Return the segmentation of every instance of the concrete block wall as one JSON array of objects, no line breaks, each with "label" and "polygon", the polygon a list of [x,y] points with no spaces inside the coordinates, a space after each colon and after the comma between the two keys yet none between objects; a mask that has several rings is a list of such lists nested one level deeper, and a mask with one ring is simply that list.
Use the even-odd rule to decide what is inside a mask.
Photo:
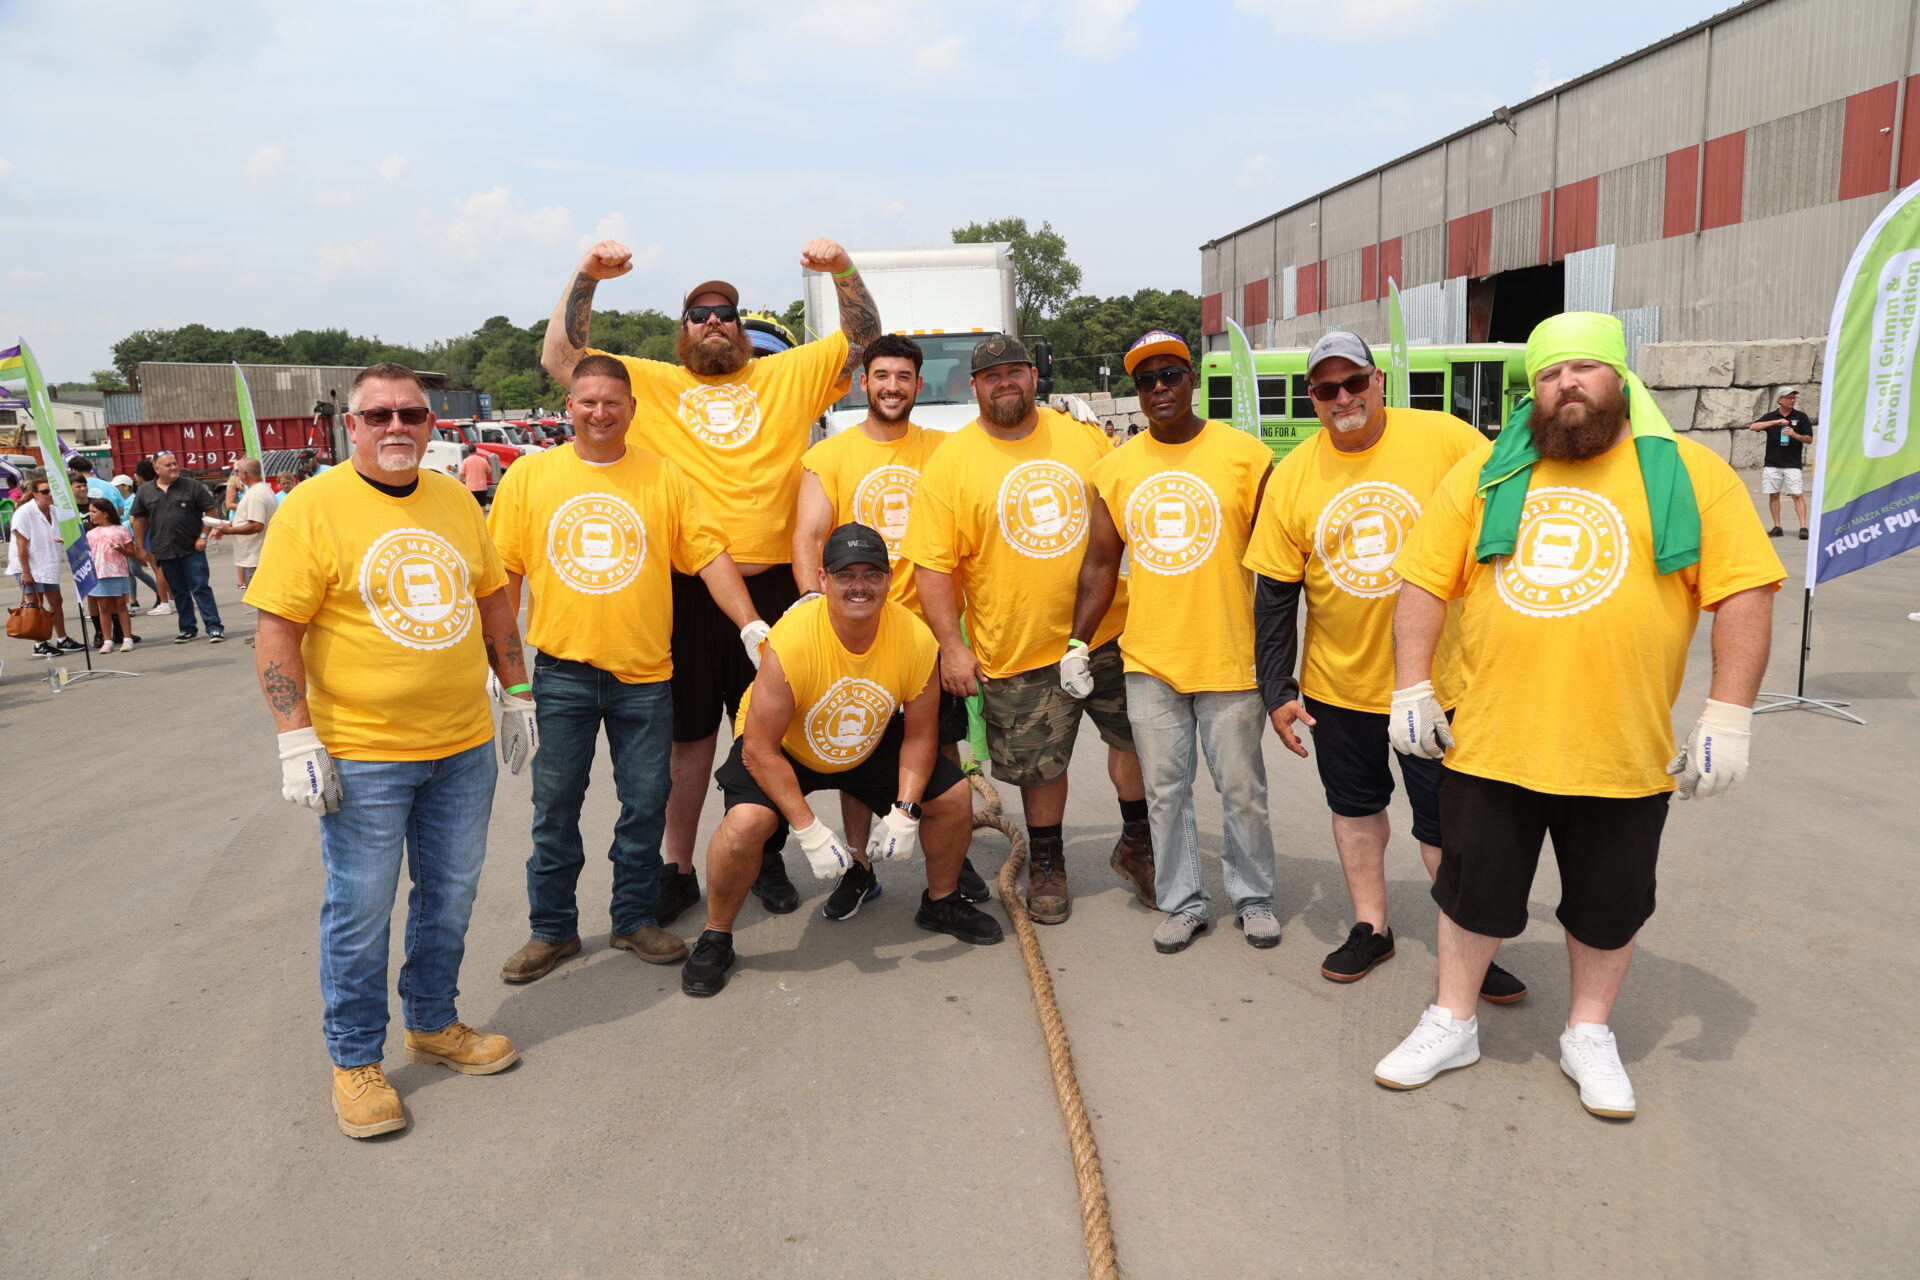
[{"label": "concrete block wall", "polygon": [[1798,408],[1818,423],[1821,418],[1822,389],[1818,381],[1824,354],[1824,339],[1738,342],[1679,342],[1642,344],[1637,354],[1636,369],[1675,431],[1687,433],[1742,469],[1761,467],[1764,448],[1763,433],[1750,431],[1750,424],[1775,409],[1777,388],[1787,384],[1799,389]]}]

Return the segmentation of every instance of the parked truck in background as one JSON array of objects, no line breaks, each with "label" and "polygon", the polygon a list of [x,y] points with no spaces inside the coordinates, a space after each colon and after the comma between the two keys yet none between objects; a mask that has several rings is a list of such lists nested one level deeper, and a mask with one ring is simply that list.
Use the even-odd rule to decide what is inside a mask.
[{"label": "parked truck in background", "polygon": [[[970,351],[984,333],[1017,333],[1014,266],[1009,242],[853,250],[849,252],[873,297],[883,330],[913,338],[924,352],[923,387],[912,418],[925,428],[953,431],[971,421],[978,414],[970,383]],[[805,324],[809,341],[839,328],[837,297],[832,278],[809,271],[804,278]],[[868,405],[856,378],[852,391],[832,406],[825,416],[823,434],[832,435],[864,419]]]}]

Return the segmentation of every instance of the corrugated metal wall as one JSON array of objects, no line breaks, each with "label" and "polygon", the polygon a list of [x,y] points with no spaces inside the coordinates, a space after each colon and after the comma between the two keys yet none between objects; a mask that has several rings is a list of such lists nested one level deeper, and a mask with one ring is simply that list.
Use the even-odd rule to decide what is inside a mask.
[{"label": "corrugated metal wall", "polygon": [[[232,366],[225,364],[147,363],[139,364],[137,374],[148,422],[229,417],[237,412]],[[337,390],[343,407],[352,381],[362,366],[334,367],[243,365],[257,417],[287,417],[311,414],[316,401],[327,399],[330,391]]]}]

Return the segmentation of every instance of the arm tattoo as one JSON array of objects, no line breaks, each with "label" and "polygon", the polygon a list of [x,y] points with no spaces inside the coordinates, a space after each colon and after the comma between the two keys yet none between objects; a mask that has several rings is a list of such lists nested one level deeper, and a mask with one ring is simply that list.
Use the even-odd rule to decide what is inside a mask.
[{"label": "arm tattoo", "polygon": [[874,300],[857,271],[850,276],[835,279],[835,283],[842,330],[848,340],[849,350],[842,376],[849,376],[862,367],[864,348],[881,335],[880,322]]},{"label": "arm tattoo", "polygon": [[584,272],[579,272],[576,276],[568,297],[565,321],[565,333],[567,341],[576,348],[583,348],[587,345],[592,301],[598,281]]},{"label": "arm tattoo", "polygon": [[279,661],[269,663],[261,678],[271,709],[279,716],[289,716],[303,699],[297,682],[285,673]]},{"label": "arm tattoo", "polygon": [[489,665],[497,674],[503,674],[501,664],[500,655],[492,635],[483,632],[483,639]]}]

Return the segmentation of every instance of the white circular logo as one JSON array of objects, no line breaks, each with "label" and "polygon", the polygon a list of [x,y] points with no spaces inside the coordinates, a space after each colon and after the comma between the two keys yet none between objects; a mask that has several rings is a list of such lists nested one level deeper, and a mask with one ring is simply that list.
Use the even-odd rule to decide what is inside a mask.
[{"label": "white circular logo", "polygon": [[1402,487],[1382,481],[1362,481],[1336,494],[1321,511],[1314,528],[1315,550],[1336,586],[1350,595],[1366,598],[1392,595],[1398,591],[1401,578],[1390,568],[1421,511],[1419,503]]},{"label": "white circular logo", "polygon": [[360,564],[360,595],[374,624],[391,639],[410,648],[433,650],[449,647],[466,636],[474,622],[475,610],[467,564],[455,548],[440,535],[421,528],[397,528],[371,543]]},{"label": "white circular logo", "polygon": [[682,392],[679,399],[679,413],[683,422],[696,438],[717,448],[732,449],[745,445],[756,436],[762,422],[756,393],[744,383],[698,384]]},{"label": "white circular logo", "polygon": [[809,744],[821,761],[836,765],[851,765],[865,758],[879,741],[896,709],[892,696],[878,682],[862,677],[842,677],[833,683],[808,711],[804,724],[804,732]]},{"label": "white circular logo", "polygon": [[919,481],[919,472],[902,464],[886,464],[869,471],[856,485],[852,500],[853,519],[878,531],[886,542],[889,555],[897,557],[899,544],[906,531],[912,500]]},{"label": "white circular logo", "polygon": [[1054,559],[1078,545],[1086,533],[1089,520],[1083,481],[1062,463],[1047,459],[1025,462],[1011,469],[1003,479],[998,492],[997,513],[1002,537],[1015,551],[1034,559]]},{"label": "white circular logo", "polygon": [[570,498],[555,511],[548,528],[549,559],[557,577],[568,587],[586,594],[609,594],[631,584],[644,564],[647,552],[646,532],[638,514],[626,500],[610,493],[594,492]]},{"label": "white circular logo", "polygon": [[1222,519],[1217,497],[1201,477],[1182,471],[1165,471],[1152,476],[1138,486],[1128,500],[1125,516],[1133,565],[1163,575],[1185,574],[1204,564],[1218,542]]},{"label": "white circular logo", "polygon": [[1499,595],[1515,612],[1545,618],[1568,616],[1586,610],[1608,597],[1624,578],[1630,560],[1631,546],[1623,517],[1613,503],[1601,495],[1568,486],[1530,490],[1522,513],[1513,554],[1494,559]]}]

